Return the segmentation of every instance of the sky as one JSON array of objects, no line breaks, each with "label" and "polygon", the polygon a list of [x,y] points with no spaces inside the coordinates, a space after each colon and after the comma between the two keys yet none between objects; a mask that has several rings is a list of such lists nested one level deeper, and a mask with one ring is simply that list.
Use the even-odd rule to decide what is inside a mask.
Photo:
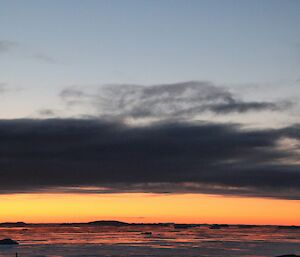
[{"label": "sky", "polygon": [[[92,1],[64,0],[42,1],[0,0],[0,203],[2,210],[0,221],[60,222],[117,219],[140,222],[156,221],[241,223],[262,224],[300,224],[288,210],[300,211],[300,123],[299,119],[300,73],[300,2],[295,0],[277,1],[220,1],[167,1]],[[94,208],[72,214],[74,209],[86,210],[87,204]],[[163,212],[159,209],[161,205],[170,206]],[[116,207],[125,202],[122,211]]]}]

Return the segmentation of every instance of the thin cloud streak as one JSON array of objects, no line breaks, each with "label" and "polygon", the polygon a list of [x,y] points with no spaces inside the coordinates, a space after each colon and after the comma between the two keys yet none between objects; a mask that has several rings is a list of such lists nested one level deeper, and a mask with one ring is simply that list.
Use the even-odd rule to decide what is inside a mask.
[{"label": "thin cloud streak", "polygon": [[19,45],[18,44],[18,43],[13,41],[7,40],[0,40],[0,53],[5,53],[10,51]]},{"label": "thin cloud streak", "polygon": [[[46,63],[58,63],[58,61],[56,59],[49,55],[45,53],[41,52],[37,52],[34,50],[27,49],[27,47],[22,44],[22,43],[14,41],[8,40],[0,40],[0,53],[16,52],[16,50],[21,50],[20,55],[20,56],[32,58]],[[19,49],[16,48],[18,47]]]},{"label": "thin cloud streak", "polygon": [[42,53],[37,53],[32,56],[32,57],[43,62],[48,63],[52,63],[54,64],[59,62],[54,58],[46,54]]},{"label": "thin cloud streak", "polygon": [[77,87],[69,87],[61,91],[60,96],[66,104],[70,106],[77,105],[91,105],[100,117],[117,118],[150,119],[166,120],[167,119],[192,119],[201,114],[208,112],[220,115],[226,115],[236,113],[242,114],[247,112],[268,111],[282,111],[291,107],[292,103],[288,102],[254,101],[244,101],[236,96],[225,88],[215,86],[212,82],[190,81],[180,83],[157,85],[152,86],[132,85],[113,85],[101,86],[94,92],[90,92],[83,88]]}]

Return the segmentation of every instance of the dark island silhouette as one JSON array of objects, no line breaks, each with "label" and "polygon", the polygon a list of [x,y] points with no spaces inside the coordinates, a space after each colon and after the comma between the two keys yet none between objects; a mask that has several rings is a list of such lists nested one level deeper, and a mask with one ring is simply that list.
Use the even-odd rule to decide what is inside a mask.
[{"label": "dark island silhouette", "polygon": [[23,222],[2,222],[4,223],[0,223],[0,227],[23,227],[28,225],[27,223]]},{"label": "dark island silhouette", "polygon": [[224,229],[234,227],[241,229],[250,229],[258,227],[274,227],[278,229],[300,229],[300,226],[290,225],[292,226],[284,225],[265,225],[231,224],[214,224],[198,223],[194,224],[176,223],[171,222],[165,223],[130,223],[114,220],[99,220],[97,221],[84,222],[56,223],[36,223],[14,222],[6,222],[0,223],[0,227],[24,227],[47,226],[110,226],[114,227],[133,226],[155,226],[172,227],[175,229],[187,229],[195,227],[203,226],[207,227],[211,229]]}]

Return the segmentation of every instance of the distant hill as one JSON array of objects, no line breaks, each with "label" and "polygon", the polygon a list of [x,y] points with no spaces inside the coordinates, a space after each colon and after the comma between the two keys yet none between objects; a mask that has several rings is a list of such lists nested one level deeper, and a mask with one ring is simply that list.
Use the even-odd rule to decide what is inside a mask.
[{"label": "distant hill", "polygon": [[21,222],[3,222],[5,223],[0,223],[0,227],[23,227],[28,225],[27,223]]},{"label": "distant hill", "polygon": [[100,221],[94,221],[86,223],[86,224],[90,225],[99,226],[127,226],[131,224],[129,223],[124,222],[109,220],[102,220]]}]

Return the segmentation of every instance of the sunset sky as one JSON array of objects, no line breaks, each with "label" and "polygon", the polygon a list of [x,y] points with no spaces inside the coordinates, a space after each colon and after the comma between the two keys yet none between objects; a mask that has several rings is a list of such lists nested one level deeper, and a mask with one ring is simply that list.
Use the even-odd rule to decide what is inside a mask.
[{"label": "sunset sky", "polygon": [[102,1],[57,0],[49,1],[27,0],[0,0],[0,221],[53,222],[76,222],[107,219],[135,222],[230,223],[300,225],[300,164],[300,122],[299,118],[300,74],[300,2],[292,0],[280,1],[274,0],[228,1],[214,0],[160,1],[156,0]]}]

